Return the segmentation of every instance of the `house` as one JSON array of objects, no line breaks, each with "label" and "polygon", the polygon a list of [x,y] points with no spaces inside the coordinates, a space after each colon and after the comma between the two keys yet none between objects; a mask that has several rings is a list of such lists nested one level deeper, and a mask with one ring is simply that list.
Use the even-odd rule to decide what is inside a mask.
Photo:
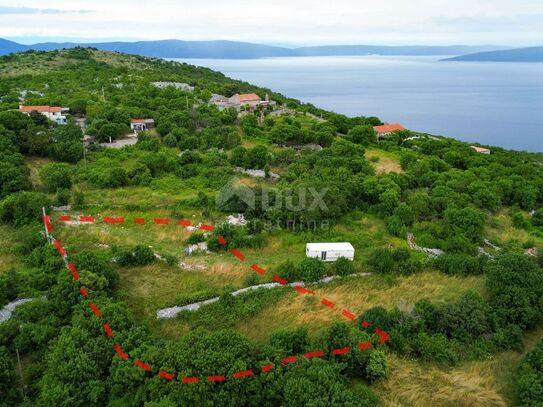
[{"label": "house", "polygon": [[259,96],[254,93],[248,94],[235,94],[228,98],[222,95],[213,94],[208,104],[215,105],[220,111],[229,108],[234,108],[239,111],[243,108],[248,111],[253,111],[258,109],[263,110],[270,108],[274,109],[276,105],[276,101],[270,101],[267,95],[264,101]]},{"label": "house", "polygon": [[261,102],[261,98],[253,92],[249,94],[235,94],[229,98],[229,103],[232,105],[242,107],[240,106],[245,106],[249,107],[249,109],[253,108],[253,109],[257,107]]},{"label": "house", "polygon": [[130,127],[134,132],[135,133],[152,129],[155,127],[155,123],[153,119],[132,119],[131,118]]},{"label": "house", "polygon": [[306,256],[320,259],[322,261],[331,262],[336,261],[340,257],[344,257],[351,261],[354,260],[354,253],[355,251],[351,243],[345,242],[339,243],[306,243]]},{"label": "house", "polygon": [[490,154],[492,150],[485,148],[471,145],[470,147],[476,152],[482,154]]},{"label": "house", "polygon": [[378,138],[392,133],[396,131],[405,130],[404,126],[398,123],[394,123],[392,124],[387,124],[373,127],[375,131],[377,134]]},{"label": "house", "polygon": [[50,120],[58,124],[66,124],[66,116],[63,114],[69,112],[69,108],[64,108],[56,106],[29,106],[19,105],[19,111],[28,115],[32,112],[36,112],[40,113],[45,116]]},{"label": "house", "polygon": [[229,99],[226,97],[222,95],[216,94],[212,94],[212,96],[210,100],[209,99],[209,104],[215,105],[220,111],[221,111],[229,107]]}]

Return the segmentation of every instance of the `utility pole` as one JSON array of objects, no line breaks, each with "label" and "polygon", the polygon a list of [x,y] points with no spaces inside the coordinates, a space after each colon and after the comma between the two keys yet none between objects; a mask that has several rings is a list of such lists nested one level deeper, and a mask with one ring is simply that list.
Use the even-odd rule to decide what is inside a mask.
[{"label": "utility pole", "polygon": [[16,349],[16,353],[18,362],[19,371],[21,380],[21,383],[22,387],[21,387],[23,398],[25,398],[25,387],[21,364],[19,352],[17,347]]}]

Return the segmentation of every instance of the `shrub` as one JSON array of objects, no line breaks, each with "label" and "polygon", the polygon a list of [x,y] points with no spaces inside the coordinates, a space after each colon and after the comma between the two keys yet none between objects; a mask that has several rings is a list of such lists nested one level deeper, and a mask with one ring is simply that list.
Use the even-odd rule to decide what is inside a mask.
[{"label": "shrub", "polygon": [[9,196],[3,201],[0,204],[0,221],[7,223],[11,223],[18,226],[38,221],[43,217],[42,207],[46,207],[46,211],[50,206],[50,202],[45,194],[34,192],[18,192]]},{"label": "shrub", "polygon": [[78,191],[74,193],[74,205],[78,206],[79,207],[83,206],[85,202],[85,196],[83,192],[82,191]]},{"label": "shrub", "polygon": [[71,195],[70,190],[62,188],[58,188],[60,189],[57,189],[56,200],[56,204],[57,206],[61,206],[68,205],[70,200]]},{"label": "shrub", "polygon": [[200,233],[196,232],[189,236],[189,237],[186,241],[187,244],[191,245],[200,243],[205,241],[206,239],[205,235],[202,233]]},{"label": "shrub", "polygon": [[515,380],[517,385],[519,401],[521,406],[541,406],[543,403],[543,376],[541,373],[543,370],[543,340],[541,339],[534,349],[527,353],[522,359],[517,369],[517,373],[515,376]]},{"label": "shrub", "polygon": [[149,247],[139,245],[131,249],[126,251],[122,251],[119,255],[117,263],[122,266],[141,266],[149,264],[155,261],[156,258],[153,252]]},{"label": "shrub", "polygon": [[453,275],[474,275],[482,273],[483,260],[464,254],[443,254],[435,259],[434,264],[439,270],[446,274]]},{"label": "shrub", "polygon": [[366,377],[369,382],[374,382],[380,379],[386,378],[388,373],[388,367],[387,358],[385,352],[379,350],[375,350],[370,353],[368,362],[366,368]]},{"label": "shrub", "polygon": [[61,163],[51,163],[43,166],[40,172],[40,177],[46,189],[50,192],[54,192],[60,188],[70,189],[72,184],[71,179],[72,169],[69,164]]},{"label": "shrub", "polygon": [[291,261],[287,260],[279,265],[276,271],[276,274],[281,277],[290,282],[296,281],[300,279],[300,275],[298,267]]},{"label": "shrub", "polygon": [[373,251],[369,257],[367,263],[370,268],[373,272],[380,273],[386,273],[396,271],[396,263],[392,255],[392,250],[380,248]]},{"label": "shrub", "polygon": [[320,280],[325,274],[325,267],[323,263],[319,259],[315,258],[304,258],[300,263],[298,267],[299,271],[300,278],[305,282],[314,282]]},{"label": "shrub", "polygon": [[344,257],[339,257],[333,265],[333,269],[335,273],[336,274],[340,276],[345,276],[351,274],[352,274],[356,271],[353,262],[348,259]]},{"label": "shrub", "polygon": [[176,139],[175,135],[173,135],[171,133],[164,137],[163,142],[166,146],[171,147],[176,147],[178,143],[177,139]]},{"label": "shrub", "polygon": [[453,349],[451,345],[455,343],[448,340],[443,334],[429,335],[423,332],[417,335],[414,345],[414,351],[421,359],[429,361],[435,361],[446,364],[456,364],[459,360],[458,354]]}]

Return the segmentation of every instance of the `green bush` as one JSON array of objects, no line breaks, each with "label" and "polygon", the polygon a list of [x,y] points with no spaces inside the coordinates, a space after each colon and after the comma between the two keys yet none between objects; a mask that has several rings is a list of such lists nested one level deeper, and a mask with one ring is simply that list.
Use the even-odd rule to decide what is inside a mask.
[{"label": "green bush", "polygon": [[303,282],[315,282],[319,280],[324,277],[326,270],[323,262],[316,258],[306,258],[301,261],[298,267],[299,271],[299,275]]},{"label": "green bush", "polygon": [[386,354],[381,350],[373,350],[370,354],[367,366],[366,367],[366,377],[369,382],[374,382],[380,379],[386,378],[388,374],[388,364]]},{"label": "green bush", "polygon": [[51,163],[43,166],[40,172],[40,177],[46,189],[50,192],[55,192],[58,188],[70,189],[72,184],[71,180],[71,176],[73,171],[71,166],[67,164],[63,163]]},{"label": "green bush", "polygon": [[57,206],[61,206],[68,205],[70,200],[71,196],[70,190],[62,188],[58,188],[57,191],[56,198],[56,202],[55,202]]},{"label": "green bush", "polygon": [[333,263],[333,267],[334,273],[340,276],[344,276],[355,273],[355,268],[353,262],[348,259],[344,257],[340,257]]},{"label": "green bush", "polygon": [[131,249],[124,251],[120,251],[117,262],[121,266],[141,266],[149,264],[155,261],[156,258],[153,252],[149,247],[139,245]]},{"label": "green bush", "polygon": [[17,226],[28,224],[33,222],[40,221],[43,215],[42,210],[43,206],[47,211],[51,204],[46,195],[38,192],[18,192],[9,196],[0,203],[0,220],[5,223],[11,223]]}]

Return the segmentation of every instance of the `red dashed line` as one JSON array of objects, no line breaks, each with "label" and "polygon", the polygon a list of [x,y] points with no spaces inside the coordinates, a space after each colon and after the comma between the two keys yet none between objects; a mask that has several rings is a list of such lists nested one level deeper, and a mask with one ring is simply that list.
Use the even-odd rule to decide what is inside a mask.
[{"label": "red dashed line", "polygon": [[321,357],[325,356],[325,353],[322,351],[312,351],[314,352],[309,352],[304,355],[304,357],[308,359],[316,357]]},{"label": "red dashed line", "polygon": [[191,225],[191,224],[190,220],[179,220],[178,223],[178,225],[187,227]]},{"label": "red dashed line", "polygon": [[115,344],[114,347],[116,352],[118,356],[124,360],[127,360],[128,358],[128,354],[124,353],[120,345],[119,344]]},{"label": "red dashed line", "polygon": [[61,256],[62,257],[63,257],[67,254],[66,253],[64,249],[61,245],[59,241],[55,239],[54,238],[53,243],[54,245]]},{"label": "red dashed line", "polygon": [[208,376],[208,378],[207,378],[209,382],[221,382],[226,380],[225,376],[219,375],[215,375],[217,376]]},{"label": "red dashed line", "polygon": [[344,347],[346,348],[340,348],[332,350],[332,355],[342,355],[350,352],[350,348],[348,347]]},{"label": "red dashed line", "polygon": [[237,249],[233,249],[232,251],[231,249],[231,253],[241,261],[245,260],[245,256],[238,250]]},{"label": "red dashed line", "polygon": [[[379,338],[379,343],[383,343],[391,339],[390,334],[376,327],[375,332]],[[233,374],[233,378],[238,379],[255,375],[254,371],[250,369],[248,370],[240,371]],[[125,353],[119,344],[115,343],[114,348],[116,353],[122,360],[129,360],[129,355]],[[152,372],[151,365],[136,358],[135,365],[146,371]],[[325,352],[320,350],[307,353],[303,356],[307,359],[325,356]],[[75,267],[72,262],[67,262],[67,267],[70,271],[75,281],[79,281],[79,276]],[[180,382],[188,384],[197,383],[201,380],[198,376],[180,378]],[[68,256],[65,249],[61,246],[59,240],[53,239],[53,243],[62,257]],[[346,347],[332,350],[330,355],[342,355],[350,352],[351,348]],[[298,356],[292,355],[281,359],[282,364],[288,364],[298,362]],[[227,379],[224,375],[207,376],[207,381],[212,382],[222,382]],[[160,369],[156,374],[168,380],[173,380],[176,376]],[[105,223],[123,223],[125,218],[117,218],[107,217],[103,219]],[[301,294],[315,294],[315,292],[302,287],[298,286],[293,288]],[[368,341],[357,345],[357,349],[364,350],[373,347],[372,342]],[[103,326],[105,332],[108,337],[113,337],[114,333],[107,321]],[[91,303],[89,306],[97,317],[101,317],[102,313],[95,303]],[[50,217],[44,215],[43,219],[46,229],[49,231],[54,230],[50,222]],[[275,368],[274,365],[270,363],[261,367],[260,370],[263,374]],[[232,254],[242,261],[246,258],[244,255],[236,249],[232,249]],[[351,320],[357,319],[355,315],[344,309],[341,314]],[[255,264],[250,266],[254,271],[260,274],[265,274],[266,271]],[[81,216],[79,221],[91,223],[94,222],[94,218],[89,216]],[[335,304],[323,297],[321,303],[330,308],[334,308]],[[160,224],[168,224],[170,220],[166,219],[156,218],[153,223]],[[289,283],[285,280],[278,276],[274,275],[273,280],[285,285]],[[86,288],[82,286],[79,289],[82,296],[88,298],[88,292]],[[213,226],[209,225],[201,225],[199,229],[209,230],[213,230]],[[142,218],[134,218],[134,223],[142,224],[146,221]],[[180,220],[177,224],[186,226],[190,225],[190,221]],[[363,321],[360,325],[364,328],[371,326],[367,321]],[[67,215],[62,215],[60,219],[72,219]],[[223,240],[226,246],[226,240],[220,235],[219,244]]]},{"label": "red dashed line", "polygon": [[108,337],[112,337],[113,336],[113,332],[108,323],[106,322],[103,327],[104,327],[104,329]]},{"label": "red dashed line", "polygon": [[251,266],[251,270],[252,269],[259,274],[264,275],[266,272],[267,271],[261,268],[255,264],[252,264]]},{"label": "red dashed line", "polygon": [[218,239],[219,244],[222,246],[226,246],[227,242],[225,238],[223,236],[219,236]]},{"label": "red dashed line", "polygon": [[283,364],[287,364],[296,362],[297,360],[297,356],[293,355],[294,356],[289,356],[282,359],[281,361]]},{"label": "red dashed line", "polygon": [[51,219],[50,216],[47,215],[43,217],[43,221],[47,231],[49,233],[53,231],[53,227],[51,223]]},{"label": "red dashed line", "polygon": [[162,370],[159,370],[158,375],[159,375],[164,378],[168,380],[173,380],[175,376],[174,375],[174,374],[169,373]]},{"label": "red dashed line", "polygon": [[233,377],[237,379],[240,378],[244,377],[251,376],[254,374],[253,370],[247,370],[243,371],[237,372],[233,374]]},{"label": "red dashed line", "polygon": [[287,285],[288,283],[288,281],[276,275],[275,275],[271,278],[278,283],[283,285]]},{"label": "red dashed line", "polygon": [[327,299],[325,298],[324,297],[321,301],[322,304],[330,308],[334,308],[335,306],[335,304]]},{"label": "red dashed line", "polygon": [[153,220],[154,224],[166,225],[169,224],[169,219],[165,218],[156,218]]},{"label": "red dashed line", "polygon": [[274,365],[271,363],[261,367],[261,371],[264,373],[268,372],[273,369],[274,369]]},{"label": "red dashed line", "polygon": [[364,350],[372,347],[373,345],[370,341],[362,343],[357,346],[360,350]]},{"label": "red dashed line", "polygon": [[341,313],[342,313],[342,315],[349,319],[354,321],[356,318],[356,316],[347,310],[343,309]]},{"label": "red dashed line", "polygon": [[71,216],[69,215],[61,215],[59,218],[59,220],[64,222],[65,221],[69,221],[71,220]]},{"label": "red dashed line", "polygon": [[300,293],[301,294],[309,294],[313,295],[317,294],[313,291],[300,286],[296,286],[295,285],[294,290]]},{"label": "red dashed line", "polygon": [[98,317],[101,317],[102,315],[101,311],[100,310],[96,305],[95,303],[93,303],[89,304],[89,306],[92,310],[94,314]]},{"label": "red dashed line", "polygon": [[73,263],[69,262],[68,265],[68,267],[71,273],[74,280],[74,281],[78,281],[79,279],[79,275]]},{"label": "red dashed line", "polygon": [[201,230],[208,231],[212,231],[214,230],[214,226],[212,225],[205,224],[201,224],[199,228]]},{"label": "red dashed line", "polygon": [[125,221],[126,220],[122,217],[105,217],[104,220],[105,223],[124,223]]},{"label": "red dashed line", "polygon": [[139,367],[144,370],[149,371],[151,371],[151,366],[148,364],[138,359],[135,360],[135,365]]}]

